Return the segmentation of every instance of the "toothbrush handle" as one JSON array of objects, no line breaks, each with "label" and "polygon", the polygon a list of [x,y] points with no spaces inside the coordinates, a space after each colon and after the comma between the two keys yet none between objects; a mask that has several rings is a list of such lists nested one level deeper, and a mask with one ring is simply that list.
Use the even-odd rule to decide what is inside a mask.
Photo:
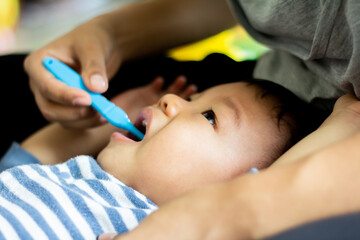
[{"label": "toothbrush handle", "polygon": [[144,136],[131,122],[124,110],[118,107],[113,103],[100,94],[89,91],[84,84],[80,75],[72,69],[60,61],[50,57],[48,57],[43,60],[44,65],[56,78],[65,83],[69,86],[84,90],[89,93],[92,101],[91,106],[97,110],[100,114],[108,120],[108,122],[115,126],[129,131],[140,139],[142,139]]},{"label": "toothbrush handle", "polygon": [[115,106],[115,104],[109,101],[103,96],[101,94],[92,92],[88,90],[84,84],[80,75],[72,69],[67,66],[54,58],[46,57],[43,62],[45,67],[58,79],[65,83],[69,86],[77,88],[84,90],[89,93],[92,101],[91,106],[95,108],[99,112],[105,116],[107,111]]}]

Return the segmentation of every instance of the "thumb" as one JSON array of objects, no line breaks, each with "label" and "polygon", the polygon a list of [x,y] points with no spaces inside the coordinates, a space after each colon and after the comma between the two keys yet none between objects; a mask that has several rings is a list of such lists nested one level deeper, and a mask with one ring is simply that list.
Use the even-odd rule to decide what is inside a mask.
[{"label": "thumb", "polygon": [[104,53],[100,46],[93,46],[89,48],[80,47],[77,52],[78,52],[78,56],[80,63],[81,69],[81,73],[85,86],[90,90],[94,92],[102,93],[106,91],[108,87],[108,80],[106,70],[106,65]]}]

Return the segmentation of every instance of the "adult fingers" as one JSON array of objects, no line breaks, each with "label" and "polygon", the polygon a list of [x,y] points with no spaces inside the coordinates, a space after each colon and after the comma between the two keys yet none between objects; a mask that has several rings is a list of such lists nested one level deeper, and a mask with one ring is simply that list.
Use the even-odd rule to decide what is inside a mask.
[{"label": "adult fingers", "polygon": [[38,98],[38,100],[42,99],[42,101],[51,101],[62,104],[72,106],[90,106],[91,102],[90,95],[84,91],[79,89],[71,88],[67,86],[63,83],[54,77],[41,63],[43,58],[35,55],[34,57],[27,57],[24,63],[24,67],[30,78],[29,79],[30,87],[33,92]]},{"label": "adult fingers", "polygon": [[106,91],[108,87],[108,80],[106,70],[106,64],[105,51],[100,44],[92,43],[84,43],[83,45],[79,46],[75,49],[77,55],[80,62],[81,70],[81,74],[84,82],[88,89],[94,92],[102,93]]},{"label": "adult fingers", "polygon": [[35,99],[43,116],[50,122],[57,121],[63,126],[67,128],[85,128],[97,126],[102,124],[105,122],[103,118],[98,114],[97,114],[95,110],[90,107],[84,107],[66,106],[43,98],[41,94],[37,94],[38,89],[34,89],[34,93]]}]

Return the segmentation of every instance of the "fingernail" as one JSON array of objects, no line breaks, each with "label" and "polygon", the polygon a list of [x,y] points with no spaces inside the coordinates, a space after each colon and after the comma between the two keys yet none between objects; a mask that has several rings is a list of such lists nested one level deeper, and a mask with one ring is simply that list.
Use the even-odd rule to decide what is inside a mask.
[{"label": "fingernail", "polygon": [[100,90],[104,89],[106,84],[104,78],[99,74],[95,74],[91,76],[90,81],[91,85],[95,88]]},{"label": "fingernail", "polygon": [[110,240],[114,239],[114,237],[118,234],[114,233],[106,233],[104,234],[100,234],[97,238],[97,240]]},{"label": "fingernail", "polygon": [[73,100],[73,104],[76,106],[87,106],[91,105],[91,100],[90,100],[87,98],[76,98]]}]

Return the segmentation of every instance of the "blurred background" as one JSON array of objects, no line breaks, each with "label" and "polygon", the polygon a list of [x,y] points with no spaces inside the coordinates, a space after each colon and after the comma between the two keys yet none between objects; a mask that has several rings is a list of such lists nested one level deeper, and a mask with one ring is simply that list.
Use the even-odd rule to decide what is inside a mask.
[{"label": "blurred background", "polygon": [[[0,55],[16,53],[27,53],[35,50],[47,44],[82,23],[97,15],[104,13],[138,0],[0,0]],[[178,60],[200,60],[209,54],[214,52],[223,53],[238,61],[256,59],[268,49],[259,44],[249,37],[245,31],[240,27],[234,27],[215,36],[196,43],[174,49],[168,52],[170,56]]]}]

